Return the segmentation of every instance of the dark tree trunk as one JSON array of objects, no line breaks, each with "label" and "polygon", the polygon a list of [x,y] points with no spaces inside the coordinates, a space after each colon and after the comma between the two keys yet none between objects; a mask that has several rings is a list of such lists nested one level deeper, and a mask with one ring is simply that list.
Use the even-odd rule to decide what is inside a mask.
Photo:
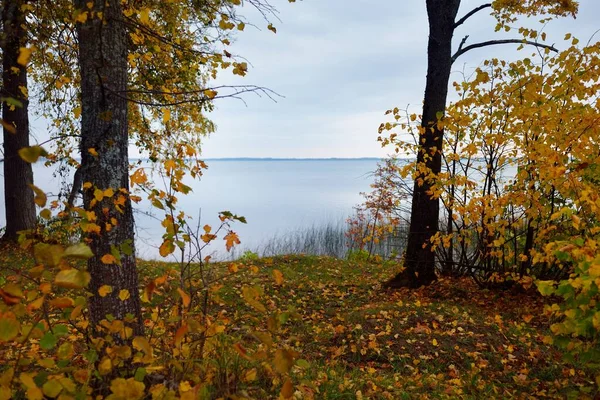
[{"label": "dark tree trunk", "polygon": [[[436,122],[445,111],[452,60],[452,43],[455,21],[461,0],[426,0],[430,32],[428,43],[428,65],[422,119],[423,130],[417,160],[418,165],[425,165],[426,169],[436,174],[441,173],[441,155],[444,131],[437,126]],[[418,287],[429,284],[436,279],[435,268],[435,253],[430,246],[430,238],[438,232],[440,203],[439,198],[433,198],[429,192],[433,182],[421,174],[415,178],[411,209],[411,216],[408,241],[404,259],[404,270],[385,284],[389,287]]]},{"label": "dark tree trunk", "polygon": [[[3,33],[2,38],[3,70],[3,84],[1,94],[3,98],[10,98],[20,102],[22,107],[6,101],[2,102],[2,118],[5,124],[3,129],[4,149],[4,183],[6,226],[6,231],[3,238],[12,241],[16,241],[19,231],[33,229],[36,222],[36,214],[33,191],[29,185],[33,183],[33,173],[31,164],[26,162],[19,157],[18,150],[29,145],[29,129],[26,67],[17,63],[21,47],[26,47],[27,33],[25,29],[25,16],[20,8],[27,1],[19,0],[4,0],[2,12]],[[7,129],[7,125],[13,127]]]},{"label": "dark tree trunk", "polygon": [[[101,228],[100,234],[90,233],[91,247],[95,256],[88,261],[88,269],[91,275],[89,305],[90,317],[93,328],[110,314],[117,319],[127,321],[135,336],[143,333],[138,287],[138,277],[134,251],[128,250],[134,248],[134,222],[129,191],[128,158],[127,71],[127,36],[124,24],[120,0],[94,0],[91,11],[102,12],[103,21],[94,16],[78,26],[79,52],[79,63],[81,75],[81,172],[84,182],[90,182],[92,187],[84,190],[83,200],[85,209],[94,212],[97,219],[95,223]],[[117,259],[120,265],[103,262],[102,258],[115,250],[121,253]],[[111,188],[115,194],[99,201],[94,195]],[[104,285],[112,286],[112,292],[102,298],[97,290]],[[75,0],[76,8],[87,10],[87,0]],[[122,301],[118,295],[124,290],[129,291],[129,297]],[[125,199],[119,206],[116,201],[120,195]],[[97,151],[97,156],[92,156],[91,147]]]}]

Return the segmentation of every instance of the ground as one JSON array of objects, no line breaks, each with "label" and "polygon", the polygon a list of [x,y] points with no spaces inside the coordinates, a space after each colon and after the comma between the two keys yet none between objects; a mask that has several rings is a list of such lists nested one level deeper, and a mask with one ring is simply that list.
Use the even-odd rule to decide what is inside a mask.
[{"label": "ground", "polygon": [[[394,274],[394,265],[352,262],[323,257],[301,256],[282,256],[242,263],[234,268],[255,267],[257,272],[241,279],[236,276],[224,278],[220,306],[231,316],[239,315],[241,309],[248,309],[241,288],[250,284],[265,291],[258,300],[267,306],[267,313],[289,311],[289,319],[276,334],[280,341],[294,350],[300,360],[292,370],[294,380],[300,383],[298,392],[314,394],[315,398],[468,398],[500,398],[585,397],[587,391],[592,398],[596,387],[592,372],[563,362],[561,352],[547,343],[549,321],[544,315],[544,307],[548,300],[538,295],[534,289],[503,291],[480,290],[470,279],[441,279],[432,285],[416,290],[382,290],[381,283]],[[260,331],[261,311],[254,310],[255,320],[246,319]],[[253,337],[241,339],[242,346],[252,347]],[[281,271],[284,281],[273,278],[274,270]]]},{"label": "ground", "polygon": [[[376,263],[297,255],[262,258],[247,256],[237,262],[189,266],[195,274],[185,292],[180,289],[180,264],[139,260],[143,312],[146,323],[146,339],[133,342],[132,349],[114,346],[107,356],[91,357],[85,346],[85,312],[75,310],[67,297],[80,295],[71,289],[47,293],[48,305],[41,308],[23,307],[14,296],[0,304],[0,317],[17,309],[19,317],[46,321],[40,332],[15,337],[13,341],[0,342],[0,392],[14,396],[56,390],[62,394],[91,393],[90,379],[99,369],[101,378],[116,371],[122,353],[134,358],[130,381],[119,381],[125,389],[137,380],[137,395],[152,392],[152,398],[261,399],[293,398],[297,399],[530,398],[599,398],[597,381],[600,372],[576,360],[568,363],[549,339],[550,321],[543,310],[554,300],[539,296],[534,286],[526,290],[515,286],[508,290],[481,290],[469,279],[442,279],[423,289],[385,290],[381,284],[397,272],[395,263]],[[24,291],[21,304],[35,298],[38,282],[33,286],[26,272],[35,264],[27,253],[1,250],[0,288],[19,283]],[[114,380],[106,382],[105,390],[118,390]],[[202,287],[201,271],[208,286]],[[23,373],[35,378],[24,381]],[[55,330],[43,332],[50,325]],[[51,385],[58,380],[62,386]]]}]

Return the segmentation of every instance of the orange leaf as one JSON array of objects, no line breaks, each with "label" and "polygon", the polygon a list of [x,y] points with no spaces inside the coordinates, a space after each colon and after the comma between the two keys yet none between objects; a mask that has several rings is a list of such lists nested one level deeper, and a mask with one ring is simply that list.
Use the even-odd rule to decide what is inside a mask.
[{"label": "orange leaf", "polygon": [[238,236],[235,232],[231,231],[223,238],[226,242],[226,247],[227,251],[230,251],[234,245],[240,244],[240,241]]},{"label": "orange leaf", "polygon": [[189,329],[188,328],[187,324],[184,324],[176,331],[174,339],[175,345],[177,347],[179,347],[183,338],[187,333]]},{"label": "orange leaf", "polygon": [[284,281],[284,279],[283,275],[281,271],[277,269],[275,269],[273,270],[273,274],[275,281],[275,283],[278,285],[282,285]]},{"label": "orange leaf", "polygon": [[281,390],[280,392],[280,396],[285,399],[291,399],[294,393],[294,388],[292,383],[288,377],[283,385]]},{"label": "orange leaf", "polygon": [[178,288],[177,289],[177,290],[181,297],[182,298],[183,306],[187,308],[188,307],[189,307],[191,300],[189,295],[185,293],[182,289]]},{"label": "orange leaf", "polygon": [[101,258],[101,262],[105,264],[116,264],[117,262],[117,261],[113,255],[109,254],[106,254]]}]

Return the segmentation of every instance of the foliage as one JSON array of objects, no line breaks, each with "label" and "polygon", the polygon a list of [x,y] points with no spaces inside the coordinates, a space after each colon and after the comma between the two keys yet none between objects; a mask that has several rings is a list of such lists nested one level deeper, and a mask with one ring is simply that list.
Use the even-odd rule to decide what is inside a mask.
[{"label": "foliage", "polygon": [[[459,396],[468,398],[533,396],[560,398],[577,393],[581,397],[592,398],[598,390],[593,379],[598,372],[579,363],[564,363],[559,352],[542,339],[552,321],[542,313],[544,305],[539,296],[530,293],[479,291],[470,280],[441,280],[430,288],[417,291],[381,292],[378,283],[390,272],[387,265],[320,257],[282,256],[242,264],[235,262],[212,265],[216,280],[207,287],[197,279],[194,292],[180,292],[180,265],[153,261],[140,263],[144,288],[142,294],[148,336],[134,338],[131,348],[112,342],[106,355],[100,356],[97,339],[87,336],[85,306],[73,279],[57,283],[48,272],[77,265],[76,259],[60,258],[58,268],[45,265],[38,278],[6,272],[2,290],[0,328],[2,360],[0,392],[4,398],[23,396],[31,398],[86,397],[93,390],[90,385],[94,374],[108,374],[131,352],[132,376],[114,377],[103,390],[113,398],[217,398],[234,396],[252,398],[329,398],[339,396],[390,399],[409,397],[453,398]],[[22,252],[4,248],[1,258],[4,265],[29,265],[39,273],[43,268]],[[58,256],[57,247],[49,254],[38,251],[38,257]],[[125,335],[116,322],[105,327]],[[83,248],[62,251],[84,256]],[[209,293],[205,309],[203,293]]]}]

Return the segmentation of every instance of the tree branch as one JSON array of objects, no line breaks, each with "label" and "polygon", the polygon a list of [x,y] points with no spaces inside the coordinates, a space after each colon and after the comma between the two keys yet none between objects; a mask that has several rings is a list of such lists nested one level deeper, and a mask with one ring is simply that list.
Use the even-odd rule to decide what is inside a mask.
[{"label": "tree branch", "polygon": [[464,16],[457,21],[453,26],[454,29],[461,25],[469,18],[478,12],[486,8],[490,8],[492,5],[491,3],[487,3],[479,6],[475,8],[469,12]]},{"label": "tree branch", "polygon": [[531,45],[540,48],[548,49],[554,52],[559,52],[553,45],[548,45],[540,43],[527,40],[519,39],[514,39],[492,40],[473,44],[463,48],[462,47],[466,39],[463,39],[459,48],[456,52],[452,57],[452,63],[454,63],[458,57],[469,51],[473,49],[502,44],[514,44]]}]

